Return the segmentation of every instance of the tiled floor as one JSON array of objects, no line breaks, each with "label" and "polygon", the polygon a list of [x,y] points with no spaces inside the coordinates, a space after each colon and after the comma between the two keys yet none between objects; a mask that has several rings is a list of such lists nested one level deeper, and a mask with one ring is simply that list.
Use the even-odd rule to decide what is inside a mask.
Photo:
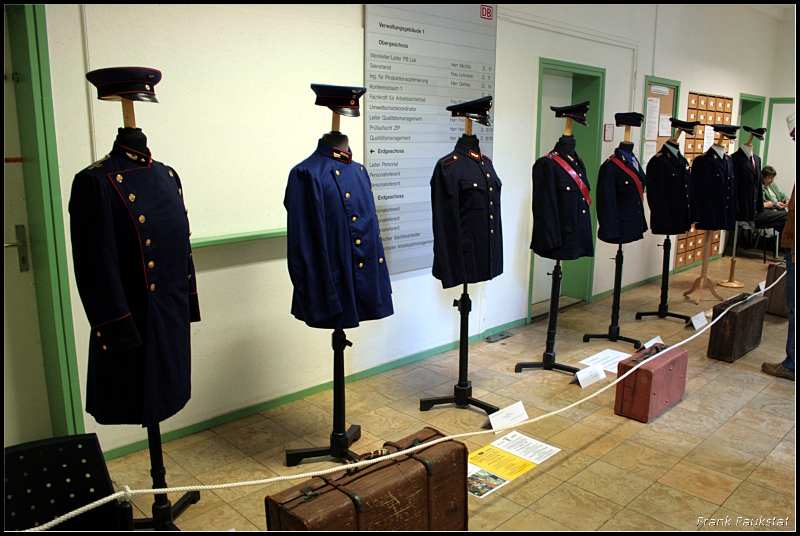
[{"label": "tiled floor", "polygon": [[[469,498],[470,530],[696,530],[699,518],[730,518],[734,530],[737,518],[789,518],[789,529],[795,530],[795,382],[771,377],[760,371],[761,362],[783,359],[788,320],[766,315],[761,346],[732,365],[706,358],[708,331],[684,347],[690,352],[685,399],[652,423],[645,424],[615,416],[613,388],[569,411],[517,429],[561,449],[560,453],[485,499]],[[330,391],[164,444],[168,483],[173,486],[248,481],[336,466],[332,461],[314,461],[287,469],[284,450],[326,445],[332,422],[332,395]],[[348,421],[362,425],[362,437],[352,448],[360,453],[380,447],[385,440],[402,438],[428,424],[450,434],[478,430],[486,415],[480,410],[438,406],[427,412],[419,412],[420,397],[451,395],[458,375],[458,350],[453,350],[346,385]],[[561,408],[610,383],[611,379],[584,389],[569,383],[570,377],[554,371],[513,372],[516,362],[542,359],[547,320],[513,329],[514,336],[496,343],[476,342],[470,346],[470,376],[475,397],[501,407],[522,399],[530,418]],[[177,525],[184,530],[266,530],[264,497],[299,482],[202,492],[202,500],[180,516]],[[569,309],[560,314],[556,350],[558,363],[573,364],[607,347],[631,351],[631,345],[598,340],[583,344],[582,334],[607,332],[611,309],[611,298]],[[633,319],[636,311],[656,311],[660,294],[659,281],[623,293],[620,325],[623,335],[646,341],[659,334],[667,343],[678,342],[695,332],[677,319]],[[149,457],[145,450],[108,463],[115,483],[136,489],[149,487]],[[699,273],[699,267],[671,278],[670,311],[691,315],[717,304],[706,290],[699,306],[681,296]],[[766,277],[766,267],[755,255],[753,259],[739,258],[736,275],[750,290]],[[728,258],[712,262],[709,273],[713,282],[728,278]],[[471,451],[496,439],[493,435],[479,435],[466,441]],[[152,496],[136,498],[137,516],[150,510]],[[719,293],[728,298],[737,292],[717,286]]]}]

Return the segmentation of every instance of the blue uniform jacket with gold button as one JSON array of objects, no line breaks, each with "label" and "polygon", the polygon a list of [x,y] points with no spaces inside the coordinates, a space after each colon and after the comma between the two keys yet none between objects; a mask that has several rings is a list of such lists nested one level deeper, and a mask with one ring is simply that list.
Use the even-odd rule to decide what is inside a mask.
[{"label": "blue uniform jacket with gold button", "polygon": [[666,145],[648,162],[646,171],[648,183],[646,193],[650,210],[650,225],[652,234],[667,235],[682,234],[690,230],[691,224],[697,221],[696,215],[697,211],[691,185],[691,174],[688,162],[679,151],[674,155]]},{"label": "blue uniform jacket with gold button", "polygon": [[713,147],[704,154],[693,159],[691,176],[693,192],[697,204],[698,214],[696,228],[702,230],[734,230],[736,219],[736,205],[733,163],[730,156],[725,154],[721,158]]},{"label": "blue uniform jacket with gold button", "polygon": [[500,195],[502,183],[497,175],[489,158],[471,149],[463,142],[459,140],[454,151],[437,162],[431,181],[432,218],[434,241],[433,275],[442,282],[443,288],[450,288],[460,284],[490,280],[503,272],[503,252]]},{"label": "blue uniform jacket with gold button", "polygon": [[[624,244],[640,240],[648,229],[644,213],[644,204],[633,178],[608,158],[601,166],[598,175],[596,199],[598,227],[598,238],[605,242],[615,244]],[[637,177],[643,190],[642,197],[647,184],[647,178],[640,165],[637,169],[621,149],[615,149],[615,156],[620,161]]]},{"label": "blue uniform jacket with gold button", "polygon": [[291,170],[286,189],[284,203],[287,213],[287,257],[289,273],[294,288],[291,313],[311,327],[337,329],[356,327],[362,321],[383,318],[393,314],[390,282],[369,175],[363,165],[352,161],[351,153],[340,150],[320,140],[314,153]]},{"label": "blue uniform jacket with gold button", "polygon": [[[533,165],[533,196],[532,205],[534,221],[533,236],[531,246],[535,253],[543,257],[558,260],[572,260],[586,256],[593,256],[593,234],[589,204],[584,198],[576,182],[549,154],[538,159]],[[553,152],[558,154],[575,172],[589,191],[590,187],[584,164],[574,149],[574,138],[564,136],[556,145]]]},{"label": "blue uniform jacket with gold button", "polygon": [[191,380],[190,322],[200,319],[194,268],[189,239],[190,229],[180,179],[172,168],[152,160],[149,153],[140,153],[115,143],[110,155],[77,174],[73,182],[69,208],[74,270],[79,293],[91,327],[86,397],[86,410],[101,424],[128,424],[155,425],[179,411],[190,398]]}]

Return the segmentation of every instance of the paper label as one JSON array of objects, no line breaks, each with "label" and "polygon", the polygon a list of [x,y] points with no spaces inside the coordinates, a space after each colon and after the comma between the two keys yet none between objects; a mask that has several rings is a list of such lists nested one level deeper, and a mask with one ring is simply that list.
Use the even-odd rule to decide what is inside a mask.
[{"label": "paper label", "polygon": [[691,318],[692,324],[696,331],[701,328],[707,324],[706,316],[704,312],[700,312]]},{"label": "paper label", "polygon": [[656,337],[645,343],[644,344],[644,348],[647,348],[657,343],[664,344],[664,343],[660,336],[656,336]]},{"label": "paper label", "polygon": [[618,362],[632,355],[610,349],[606,349],[579,362],[588,366],[599,364],[606,371],[616,373]]},{"label": "paper label", "polygon": [[570,382],[574,384],[577,380],[582,389],[606,377],[603,367],[599,363],[578,371]]},{"label": "paper label", "polygon": [[484,423],[483,428],[497,429],[507,427],[526,420],[529,418],[525,410],[522,402],[519,401],[509,406],[501,409],[494,413],[490,414]]}]

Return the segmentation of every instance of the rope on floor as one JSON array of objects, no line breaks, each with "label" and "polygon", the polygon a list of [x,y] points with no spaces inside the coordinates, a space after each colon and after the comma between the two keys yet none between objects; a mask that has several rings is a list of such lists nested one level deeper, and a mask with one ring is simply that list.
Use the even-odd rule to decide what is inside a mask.
[{"label": "rope on floor", "polygon": [[141,495],[173,493],[180,494],[191,491],[226,489],[255,485],[261,485],[325,475],[341,471],[345,468],[349,470],[355,469],[409,454],[442,442],[484,434],[497,433],[535,422],[563,412],[591,399],[615,385],[646,363],[659,356],[668,349],[679,347],[699,336],[722,318],[731,308],[766,292],[776,285],[785,275],[785,271],[770,286],[751,295],[745,300],[730,305],[715,319],[691,336],[667,348],[638,364],[613,382],[594,393],[561,409],[507,427],[457,434],[430,441],[398,452],[337,467],[295,475],[288,475],[259,480],[211,485],[199,485],[154,489],[131,490],[129,486],[123,485],[122,490],[63,515],[45,524],[25,531],[40,531],[47,530],[71,518],[115,500],[130,502],[132,498]]}]

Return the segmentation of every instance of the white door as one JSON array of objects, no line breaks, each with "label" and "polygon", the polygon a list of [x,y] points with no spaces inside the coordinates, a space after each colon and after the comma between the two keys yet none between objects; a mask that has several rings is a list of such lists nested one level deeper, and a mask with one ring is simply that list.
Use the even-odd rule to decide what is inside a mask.
[{"label": "white door", "polygon": [[[29,267],[28,271],[20,271],[18,247],[4,247],[5,262],[4,267],[4,447],[34,440],[53,437],[46,387],[33,273],[29,253],[27,259]],[[4,11],[4,103],[4,244],[17,243],[15,226],[25,225],[25,234],[29,237],[25,195],[20,154],[19,136],[7,17]]]}]

